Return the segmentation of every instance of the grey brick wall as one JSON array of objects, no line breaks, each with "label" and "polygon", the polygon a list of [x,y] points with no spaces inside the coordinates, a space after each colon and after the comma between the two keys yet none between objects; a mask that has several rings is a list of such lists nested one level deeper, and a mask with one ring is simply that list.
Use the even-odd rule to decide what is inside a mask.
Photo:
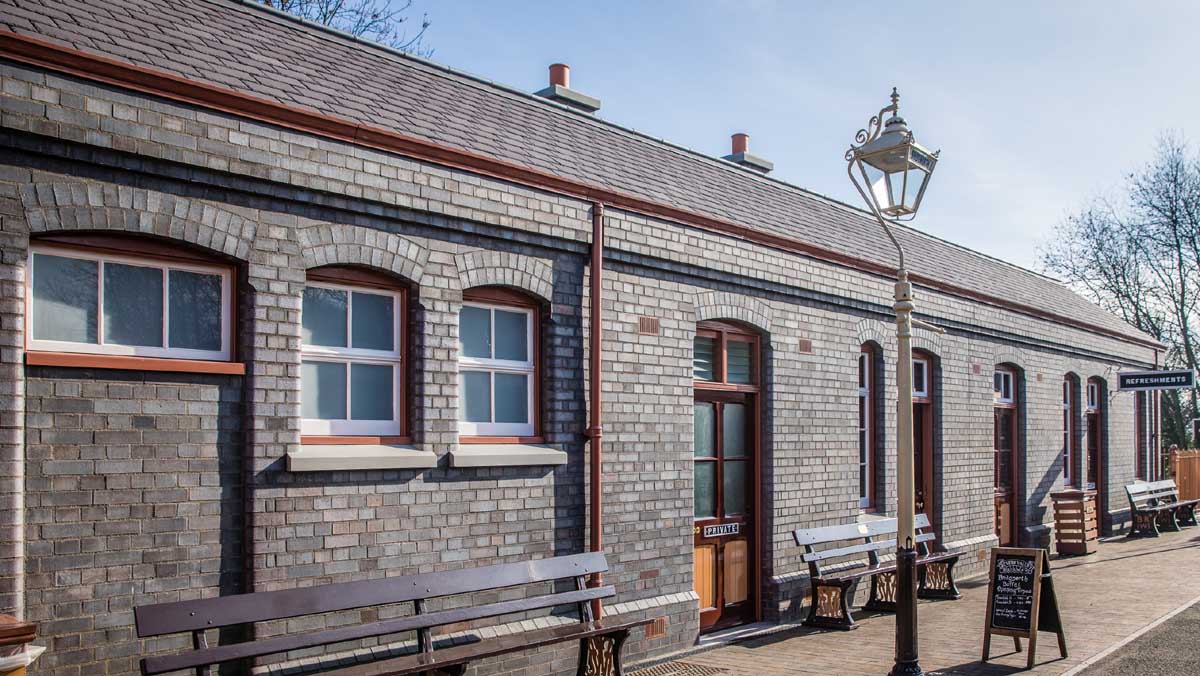
[{"label": "grey brick wall", "polygon": [[[578,552],[585,546],[588,289],[589,203],[0,62],[0,466],[0,606],[40,621],[51,651],[38,665],[43,674],[132,673],[141,650],[168,649],[178,642],[134,642],[129,607],[160,600],[371,578]],[[692,575],[692,342],[698,320],[742,321],[763,335],[763,597],[767,618],[794,615],[802,602],[806,571],[789,530],[858,519],[855,359],[866,341],[880,347],[879,502],[886,512],[895,504],[895,396],[891,280],[609,208],[603,327],[605,419],[605,547],[619,595],[613,611],[669,617],[665,637],[635,636],[628,650],[634,660],[691,645],[699,624]],[[239,271],[239,356],[248,366],[244,378],[37,368],[23,366],[24,268],[29,234],[92,230],[132,232],[192,245],[229,260]],[[1048,494],[1061,482],[1060,382],[1067,372],[1113,381],[1118,368],[1151,364],[1155,355],[1144,347],[920,288],[918,314],[949,329],[944,336],[918,330],[916,343],[935,363],[937,515],[944,544],[965,553],[962,571],[980,570],[982,552],[992,544],[992,367],[1009,362],[1020,369],[1023,406],[1022,540],[1041,542],[1051,519]],[[362,265],[409,283],[413,443],[440,456],[439,468],[423,471],[287,472],[285,454],[299,447],[299,316],[306,269],[329,264]],[[543,300],[543,418],[547,442],[568,452],[569,464],[556,468],[449,469],[445,456],[457,445],[457,316],[463,289],[490,283],[515,287]],[[1133,397],[1105,394],[1108,519],[1119,524],[1133,464]],[[478,673],[549,674],[570,670],[570,646],[482,665]],[[348,613],[311,620],[313,628],[359,621]],[[641,316],[659,320],[657,335],[638,333]]]}]

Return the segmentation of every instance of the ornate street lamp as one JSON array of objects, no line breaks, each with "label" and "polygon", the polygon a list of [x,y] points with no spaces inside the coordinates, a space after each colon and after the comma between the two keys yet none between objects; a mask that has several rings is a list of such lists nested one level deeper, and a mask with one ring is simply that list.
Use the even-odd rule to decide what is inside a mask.
[{"label": "ornate street lamp", "polygon": [[915,218],[940,152],[930,152],[916,142],[904,119],[898,115],[898,92],[893,88],[891,103],[870,120],[867,128],[859,131],[845,156],[850,178],[898,252],[898,268],[894,294],[898,345],[897,382],[898,394],[897,467],[897,569],[895,662],[890,676],[919,676],[923,673],[918,660],[916,578],[914,457],[913,452],[912,352],[913,301],[912,288],[905,265],[903,249],[893,233],[891,223]]}]

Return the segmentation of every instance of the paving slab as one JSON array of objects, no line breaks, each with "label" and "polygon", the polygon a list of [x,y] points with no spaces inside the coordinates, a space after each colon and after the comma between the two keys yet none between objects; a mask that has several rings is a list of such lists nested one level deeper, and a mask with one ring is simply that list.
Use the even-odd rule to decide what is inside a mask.
[{"label": "paving slab", "polygon": [[[1067,639],[1068,658],[1059,657],[1055,634],[1040,633],[1034,670],[1025,672],[1026,653],[1014,651],[1011,639],[1001,636],[993,637],[991,661],[981,663],[987,584],[986,576],[976,577],[959,585],[965,597],[957,601],[921,602],[919,609],[920,662],[929,676],[995,676],[1014,673],[1065,674],[1120,644],[1160,618],[1200,600],[1200,577],[1193,574],[1200,565],[1200,529],[1193,528],[1154,539],[1119,538],[1101,543],[1098,552],[1085,557],[1053,558],[1051,564]],[[887,675],[893,660],[895,623],[892,615],[857,614],[861,627],[848,633],[796,627],[722,646],[637,672],[632,676],[656,676],[702,674],[706,676]]]}]

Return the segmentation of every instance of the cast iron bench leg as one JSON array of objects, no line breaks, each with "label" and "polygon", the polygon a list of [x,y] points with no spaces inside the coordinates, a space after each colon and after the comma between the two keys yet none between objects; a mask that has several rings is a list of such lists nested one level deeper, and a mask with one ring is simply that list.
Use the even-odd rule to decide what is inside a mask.
[{"label": "cast iron bench leg", "polygon": [[1134,533],[1139,536],[1158,537],[1159,533],[1157,525],[1157,514],[1153,511],[1135,511],[1133,514],[1133,521]]},{"label": "cast iron bench leg", "polygon": [[862,609],[877,612],[896,612],[897,577],[895,572],[881,572],[871,576],[870,597]]},{"label": "cast iron bench leg", "polygon": [[918,598],[927,599],[954,600],[961,598],[961,594],[956,585],[953,572],[958,556],[944,560],[927,563],[918,567]]},{"label": "cast iron bench leg", "polygon": [[850,590],[858,580],[847,580],[829,584],[811,585],[811,597],[809,613],[803,624],[814,627],[847,630],[858,628],[850,609]]},{"label": "cast iron bench leg", "polygon": [[1196,504],[1182,504],[1177,510],[1177,519],[1179,524],[1185,526],[1196,526],[1197,522],[1195,512]]},{"label": "cast iron bench leg", "polygon": [[622,655],[623,646],[629,635],[628,629],[608,634],[582,639],[580,643],[580,652],[577,672],[577,676],[623,676]]},{"label": "cast iron bench leg", "polygon": [[1181,530],[1176,518],[1176,509],[1163,509],[1158,512],[1159,530],[1177,532]]}]

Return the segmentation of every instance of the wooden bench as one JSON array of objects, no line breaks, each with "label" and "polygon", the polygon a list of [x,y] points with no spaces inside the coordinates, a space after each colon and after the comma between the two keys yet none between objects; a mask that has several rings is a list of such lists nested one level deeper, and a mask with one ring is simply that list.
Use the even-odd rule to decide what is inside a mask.
[{"label": "wooden bench", "polygon": [[[849,605],[857,584],[862,578],[870,578],[871,583],[869,600],[862,608],[873,611],[894,612],[896,607],[896,561],[881,562],[880,554],[893,554],[896,548],[897,519],[881,519],[853,524],[795,530],[793,535],[797,545],[805,547],[804,561],[808,563],[810,574],[810,607],[804,625],[847,630],[857,628]],[[918,513],[915,520],[918,555],[918,597],[929,599],[957,599],[961,597],[954,580],[953,569],[959,554],[932,551],[930,546],[936,539],[926,515]],[[820,545],[839,545],[832,548],[817,550]]]},{"label": "wooden bench", "polygon": [[[421,673],[461,676],[470,664],[491,657],[560,642],[579,641],[578,676],[620,676],[622,648],[632,628],[650,623],[652,619],[628,621],[593,619],[590,601],[615,597],[613,586],[587,588],[585,576],[608,570],[604,554],[590,553],[511,564],[493,565],[469,569],[149,605],[134,608],[137,636],[146,637],[191,632],[193,649],[174,654],[143,657],[140,665],[145,676],[194,668],[196,676],[208,676],[210,666],[364,639],[370,639],[414,631],[417,647],[413,652],[358,664],[314,669],[315,673],[343,676],[396,676]],[[219,628],[398,603],[412,603],[410,615],[304,633],[282,635],[222,645],[208,645],[206,633]],[[435,649],[434,630],[449,625],[567,605],[575,606],[579,620]],[[451,596],[500,590],[485,603],[431,610],[429,602]],[[541,583],[557,584],[572,583],[568,590],[522,597],[520,587]]]},{"label": "wooden bench", "polygon": [[1161,530],[1179,531],[1181,526],[1197,526],[1195,511],[1200,500],[1180,500],[1175,482],[1170,479],[1152,482],[1139,482],[1125,486],[1131,509],[1134,535],[1158,537]]}]

